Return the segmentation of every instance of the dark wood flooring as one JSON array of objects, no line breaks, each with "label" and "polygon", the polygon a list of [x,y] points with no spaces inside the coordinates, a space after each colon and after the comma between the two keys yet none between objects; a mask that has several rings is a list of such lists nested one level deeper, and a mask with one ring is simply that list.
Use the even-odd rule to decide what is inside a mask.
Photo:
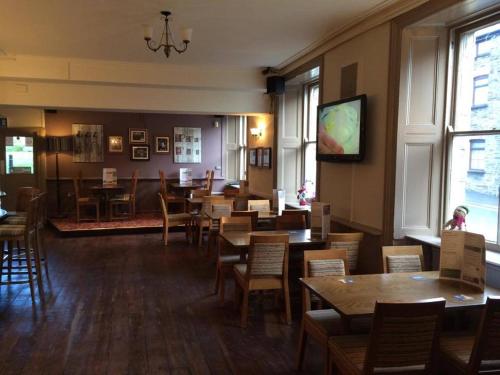
[{"label": "dark wood flooring", "polygon": [[[59,238],[48,232],[46,242],[49,255],[50,279],[45,281],[45,299],[32,306],[28,285],[0,286],[0,374],[265,374],[292,374],[299,329],[299,311],[295,313],[293,326],[288,326],[282,323],[271,299],[253,300],[248,329],[244,330],[239,327],[239,314],[232,305],[233,283],[227,289],[228,302],[222,307],[212,293],[215,268],[214,263],[193,246],[186,244],[182,233],[171,233],[168,249],[160,245],[160,234],[105,236],[77,238]],[[309,344],[304,373],[322,373],[322,360],[318,346]]]}]

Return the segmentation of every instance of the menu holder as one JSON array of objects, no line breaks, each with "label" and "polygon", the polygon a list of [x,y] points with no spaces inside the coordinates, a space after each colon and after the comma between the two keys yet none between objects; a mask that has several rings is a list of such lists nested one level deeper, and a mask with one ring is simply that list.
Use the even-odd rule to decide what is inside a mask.
[{"label": "menu holder", "polygon": [[462,231],[443,230],[441,234],[441,242],[439,274],[441,279],[456,280],[466,284],[474,286],[483,291],[485,287],[486,257],[486,248],[485,239],[483,235]]},{"label": "menu holder", "polygon": [[281,215],[283,210],[285,209],[285,191],[280,189],[273,189],[272,210],[274,212],[278,214],[279,215]]},{"label": "menu holder", "polygon": [[311,238],[316,239],[326,239],[328,234],[330,231],[330,226],[331,206],[329,203],[313,202],[311,204]]},{"label": "menu holder", "polygon": [[103,168],[103,185],[117,185],[117,173],[116,168]]},{"label": "menu holder", "polygon": [[188,185],[192,184],[192,169],[190,168],[179,168],[179,183],[182,184]]}]

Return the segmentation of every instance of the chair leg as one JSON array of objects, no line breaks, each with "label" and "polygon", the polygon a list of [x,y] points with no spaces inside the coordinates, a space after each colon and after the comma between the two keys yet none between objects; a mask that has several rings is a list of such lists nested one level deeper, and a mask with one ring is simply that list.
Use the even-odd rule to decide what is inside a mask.
[{"label": "chair leg", "polygon": [[37,232],[33,233],[33,242],[30,241],[30,248],[26,250],[28,251],[28,252],[31,256],[31,247],[33,252],[35,262],[36,276],[39,293],[39,294],[43,294],[43,293],[42,270],[39,250],[38,243],[36,239],[36,233]]},{"label": "chair leg", "polygon": [[12,273],[13,252],[13,241],[8,241],[7,245],[8,245],[8,266],[8,279],[9,283],[11,281]]},{"label": "chair leg", "polygon": [[221,268],[219,278],[219,295],[220,303],[223,304],[224,304],[225,300],[225,274],[223,270]]},{"label": "chair leg", "polygon": [[76,212],[77,224],[81,223],[80,222],[80,206],[77,202],[76,207]]},{"label": "chair leg", "polygon": [[163,230],[163,242],[166,247],[168,243],[168,226],[166,225],[164,225]]},{"label": "chair leg", "polygon": [[46,250],[43,243],[43,233],[42,229],[38,228],[37,230],[36,237],[36,241],[37,241],[40,253],[43,258],[43,260],[45,271],[45,272],[47,279],[49,274],[48,265],[48,260]]},{"label": "chair leg", "polygon": [[28,278],[30,290],[31,295],[32,303],[35,303],[33,276],[31,260],[30,247],[29,240],[25,240],[25,251],[27,267],[28,274]]},{"label": "chair leg", "polygon": [[218,263],[217,261],[216,268],[215,282],[214,289],[214,294],[217,294],[219,290],[220,284],[220,273],[221,273],[219,261]]},{"label": "chair leg", "polygon": [[286,324],[290,325],[292,321],[291,316],[290,300],[289,291],[288,281],[286,279],[283,284],[283,289],[285,308]]},{"label": "chair leg", "polygon": [[203,229],[203,221],[200,221],[199,229],[198,246],[198,247],[202,247],[202,243]]},{"label": "chair leg", "polygon": [[96,213],[97,223],[101,222],[100,221],[100,212],[99,203],[97,203],[96,206]]},{"label": "chair leg", "polygon": [[243,298],[241,310],[241,321],[240,323],[242,328],[246,328],[247,327],[248,315],[248,310],[249,294],[249,290],[245,288],[243,291]]},{"label": "chair leg", "polygon": [[296,368],[299,372],[300,371],[302,370],[305,352],[307,341],[307,333],[304,328],[304,319],[303,317],[301,324],[300,333],[299,344],[297,354]]}]

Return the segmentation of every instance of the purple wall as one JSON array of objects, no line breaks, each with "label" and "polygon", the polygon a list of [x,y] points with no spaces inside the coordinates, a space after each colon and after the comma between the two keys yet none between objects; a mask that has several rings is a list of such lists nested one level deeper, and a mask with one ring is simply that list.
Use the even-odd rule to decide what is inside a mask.
[{"label": "purple wall", "polygon": [[[139,176],[137,206],[137,212],[158,211],[157,194],[159,187],[158,169],[164,170],[168,179],[178,179],[178,170],[182,167],[190,167],[193,171],[193,178],[203,178],[207,169],[215,170],[215,179],[222,179],[222,171],[214,168],[223,166],[222,147],[222,127],[213,128],[214,116],[135,113],[117,112],[81,111],[58,110],[57,113],[46,113],[45,118],[46,136],[60,136],[71,135],[72,123],[87,124],[101,124],[104,128],[104,141],[105,145],[104,162],[100,163],[72,163],[72,153],[59,155],[59,163],[63,206],[67,212],[73,210],[72,185],[71,178],[77,176],[80,169],[87,186],[98,183],[102,178],[102,168],[107,167],[117,168],[118,177],[128,188],[128,180],[135,169],[139,169]],[[173,127],[197,127],[202,129],[202,164],[173,164]],[[147,128],[149,132],[150,161],[130,161],[130,146],[128,142],[128,128]],[[49,202],[55,202],[55,181],[55,158],[54,154],[47,154],[47,170]],[[113,135],[123,136],[124,153],[116,154],[107,152],[107,137]],[[154,154],[154,136],[170,136],[170,154]],[[214,182],[214,190],[219,192],[223,188],[224,180]]]}]

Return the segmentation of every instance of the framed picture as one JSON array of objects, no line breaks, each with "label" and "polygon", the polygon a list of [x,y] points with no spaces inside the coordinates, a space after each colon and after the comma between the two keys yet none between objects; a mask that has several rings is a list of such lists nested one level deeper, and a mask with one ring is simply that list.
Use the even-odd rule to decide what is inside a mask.
[{"label": "framed picture", "polygon": [[271,148],[263,148],[262,155],[262,167],[267,168],[271,168],[271,154],[272,156]]},{"label": "framed picture", "polygon": [[149,145],[132,145],[131,148],[131,160],[136,161],[145,161],[149,160]]},{"label": "framed picture", "polygon": [[103,125],[77,124],[72,124],[73,150],[73,162],[103,162],[104,156],[104,146]]},{"label": "framed picture", "polygon": [[262,167],[263,165],[263,149],[261,148],[257,148],[257,165],[258,167]]},{"label": "framed picture", "polygon": [[168,154],[170,152],[169,145],[169,137],[167,136],[156,136],[155,139],[155,152],[158,153]]},{"label": "framed picture", "polygon": [[129,128],[129,143],[132,144],[147,144],[148,142],[148,129]]},{"label": "framed picture", "polygon": [[108,152],[111,153],[119,153],[123,152],[123,137],[121,136],[109,136],[108,139]]},{"label": "framed picture", "polygon": [[174,156],[174,163],[201,163],[202,154],[201,150],[202,138],[201,128],[179,127],[174,127],[174,144],[173,146],[175,151]]},{"label": "framed picture", "polygon": [[257,150],[255,149],[250,149],[249,152],[249,164],[252,166],[256,166],[257,164]]}]

